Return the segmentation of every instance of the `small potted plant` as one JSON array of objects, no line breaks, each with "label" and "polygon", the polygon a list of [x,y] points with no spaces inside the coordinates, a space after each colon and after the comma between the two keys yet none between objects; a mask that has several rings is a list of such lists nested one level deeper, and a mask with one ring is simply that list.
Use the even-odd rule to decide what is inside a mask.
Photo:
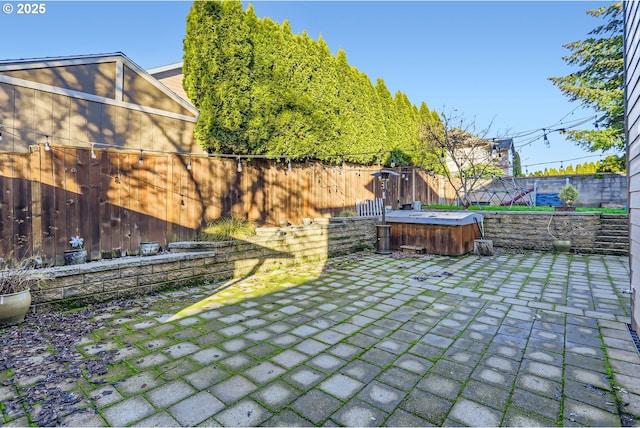
[{"label": "small potted plant", "polygon": [[37,266],[37,258],[29,258],[24,260],[17,265],[5,264],[0,270],[0,327],[12,325],[22,322],[31,304],[31,288],[43,280],[44,276],[34,271],[32,267]]},{"label": "small potted plant", "polygon": [[558,195],[558,196],[563,203],[565,209],[557,210],[558,211],[575,211],[575,207],[573,205],[577,199],[579,195],[578,191],[572,184],[568,184],[562,188]]},{"label": "small potted plant", "polygon": [[87,251],[84,246],[84,239],[78,236],[73,236],[69,242],[74,249],[65,251],[64,256],[65,265],[69,265],[80,264],[85,263],[87,259]]}]

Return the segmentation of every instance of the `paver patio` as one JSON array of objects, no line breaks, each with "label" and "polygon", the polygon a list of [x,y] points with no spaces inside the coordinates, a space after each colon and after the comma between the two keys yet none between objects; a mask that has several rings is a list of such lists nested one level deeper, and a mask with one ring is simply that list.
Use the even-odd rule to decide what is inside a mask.
[{"label": "paver patio", "polygon": [[[85,363],[81,377],[57,387],[80,398],[59,411],[55,424],[71,426],[313,426],[501,426],[637,426],[640,413],[640,357],[627,327],[630,317],[628,257],[539,253],[505,253],[491,257],[390,256],[364,252],[330,259],[326,264],[311,264],[235,280],[176,290],[138,299],[134,306],[109,305],[92,316],[105,325],[80,339],[75,356],[65,363]],[[0,370],[0,406],[6,426],[30,425],[47,402],[21,403],[20,397],[40,385],[51,387],[45,376],[34,376],[27,370]],[[111,364],[103,371],[87,370],[91,360],[109,354]]]}]

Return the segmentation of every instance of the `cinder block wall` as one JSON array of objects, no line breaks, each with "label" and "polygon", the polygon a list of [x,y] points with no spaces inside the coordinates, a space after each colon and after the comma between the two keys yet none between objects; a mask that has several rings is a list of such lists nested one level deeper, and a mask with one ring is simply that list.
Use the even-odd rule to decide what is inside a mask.
[{"label": "cinder block wall", "polygon": [[481,211],[484,221],[485,238],[492,240],[495,247],[545,251],[551,250],[553,238],[549,233],[548,226],[552,233],[562,239],[572,239],[572,248],[583,249],[589,249],[593,247],[600,228],[601,219],[599,213],[557,212],[503,212]]},{"label": "cinder block wall", "polygon": [[310,261],[322,261],[331,256],[353,252],[374,246],[376,241],[375,217],[355,217],[349,218],[316,219],[312,225],[277,228],[259,228],[255,236],[249,239],[225,242],[170,243],[171,252],[149,257],[133,256],[69,266],[53,267],[35,271],[48,279],[40,286],[32,289],[32,310],[43,310],[58,307],[80,306],[116,298],[148,294],[161,289],[195,283],[212,282]]}]

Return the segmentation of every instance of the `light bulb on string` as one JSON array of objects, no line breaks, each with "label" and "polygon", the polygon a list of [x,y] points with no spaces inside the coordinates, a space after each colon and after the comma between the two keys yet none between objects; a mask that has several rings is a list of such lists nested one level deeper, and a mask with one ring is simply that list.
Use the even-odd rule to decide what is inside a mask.
[{"label": "light bulb on string", "polygon": [[191,171],[192,168],[191,161],[189,158],[186,165],[186,169],[189,171]]},{"label": "light bulb on string", "polygon": [[548,148],[550,147],[550,143],[548,138],[547,135],[546,131],[543,128],[543,132],[545,132],[543,137],[545,146]]},{"label": "light bulb on string", "polygon": [[95,143],[91,143],[91,157],[92,159],[96,159],[97,157],[95,150]]},{"label": "light bulb on string", "polygon": [[242,172],[242,168],[241,159],[240,157],[236,158],[238,159],[237,166],[237,171],[238,173]]},{"label": "light bulb on string", "polygon": [[2,141],[2,126],[0,126],[0,141]]},{"label": "light bulb on string", "polygon": [[44,137],[46,137],[45,146],[45,151],[50,151],[50,145],[48,140],[48,136],[48,135]]},{"label": "light bulb on string", "polygon": [[140,156],[139,154],[138,164],[141,165],[143,164],[143,150],[140,150]]},{"label": "light bulb on string", "polygon": [[290,159],[288,159],[288,172],[292,172],[292,164]]}]

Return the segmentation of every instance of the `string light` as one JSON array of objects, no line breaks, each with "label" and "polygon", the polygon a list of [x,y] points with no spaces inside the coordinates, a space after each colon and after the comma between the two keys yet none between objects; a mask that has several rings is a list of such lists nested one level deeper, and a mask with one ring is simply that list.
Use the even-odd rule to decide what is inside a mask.
[{"label": "string light", "polygon": [[140,150],[140,156],[139,154],[138,164],[141,165],[143,164],[143,150]]},{"label": "string light", "polygon": [[4,127],[0,125],[0,141],[2,141],[2,127]]},{"label": "string light", "polygon": [[97,157],[95,150],[95,143],[91,143],[91,157],[92,159],[96,159]]},{"label": "string light", "polygon": [[288,172],[292,172],[292,164],[290,159],[288,159]]},{"label": "string light", "polygon": [[186,169],[189,171],[191,171],[192,168],[191,161],[189,158],[186,165]]},{"label": "string light", "polygon": [[[575,128],[585,123],[591,122],[598,129],[597,117],[591,116],[586,118],[576,119],[570,122],[563,123],[564,119],[568,116],[574,114],[572,111],[551,127],[539,128],[535,130],[514,133],[508,138],[517,138],[536,133],[542,131],[545,145],[550,148],[549,140],[547,135],[552,132],[558,132],[563,135],[569,129]],[[239,163],[244,158],[268,159],[272,160],[281,159],[287,159],[289,164],[291,161],[291,155],[242,155],[208,152],[210,153],[177,153],[174,151],[165,151],[150,149],[145,149],[147,152],[172,155],[186,155],[190,156],[195,155],[223,158],[237,158]],[[12,129],[18,131],[29,132],[46,138],[44,145],[45,151],[50,151],[51,149],[47,134],[41,133],[31,129],[25,129],[14,127],[8,127],[0,122],[0,139],[3,133],[9,132],[9,134],[21,138],[18,134],[7,131],[7,129]],[[84,140],[72,138],[56,137],[58,139],[77,142],[83,144],[91,144],[93,153],[94,144],[100,144],[101,147],[122,150],[127,150],[120,145],[101,143],[94,143]],[[361,152],[334,154],[332,156],[340,157],[343,161],[339,164],[342,168],[345,156],[380,155],[380,151],[375,152]],[[518,148],[530,145],[540,139],[539,135],[533,138],[529,141],[515,145]],[[446,160],[446,153],[441,153],[440,159],[443,164]],[[139,164],[143,163],[142,149],[140,149]],[[299,158],[313,158],[313,155],[296,157]],[[540,165],[559,162],[557,161],[547,162],[540,163]],[[554,128],[562,123],[562,128]],[[565,161],[577,160],[582,158],[570,159]],[[390,150],[382,153],[394,153]],[[239,173],[243,167],[239,165]],[[495,140],[495,138],[486,140]],[[586,158],[595,156],[587,156]]]},{"label": "string light", "polygon": [[238,160],[237,163],[237,171],[238,173],[242,172],[242,168],[241,159],[238,155],[237,160]]}]

